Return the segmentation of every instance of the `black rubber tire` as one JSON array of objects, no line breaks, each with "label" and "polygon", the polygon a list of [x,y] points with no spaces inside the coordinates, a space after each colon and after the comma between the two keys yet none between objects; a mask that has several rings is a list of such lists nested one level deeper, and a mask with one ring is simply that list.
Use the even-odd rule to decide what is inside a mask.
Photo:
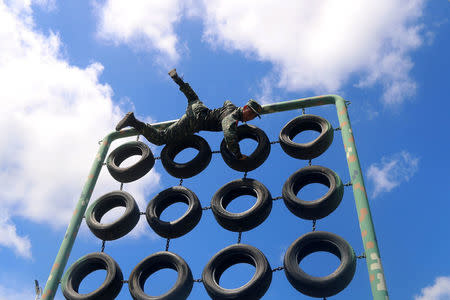
[{"label": "black rubber tire", "polygon": [[270,153],[271,147],[270,141],[264,131],[257,127],[252,125],[245,124],[237,127],[237,136],[239,141],[248,138],[255,140],[258,144],[256,148],[253,153],[248,156],[245,160],[240,160],[235,157],[229,150],[226,145],[225,139],[223,139],[221,143],[220,150],[223,159],[228,166],[237,171],[244,172],[248,172],[253,170],[257,168],[265,162]]},{"label": "black rubber tire", "polygon": [[[319,116],[306,114],[297,117],[288,122],[282,129],[279,135],[280,144],[284,152],[294,158],[306,160],[310,160],[319,156],[327,150],[332,143],[334,136],[334,131],[329,121]],[[307,130],[311,130],[319,132],[320,134],[317,138],[310,142],[306,143],[294,143],[292,140],[296,135]]]},{"label": "black rubber tire", "polygon": [[[250,230],[261,224],[270,214],[272,207],[272,197],[268,189],[261,183],[254,179],[244,178],[229,182],[216,191],[211,201],[211,207],[215,218],[222,227],[228,230],[236,232],[242,232]],[[231,201],[238,197],[245,195],[255,196],[257,199],[255,204],[249,209],[243,212],[237,213],[232,213],[226,210]]]},{"label": "black rubber tire", "polygon": [[[326,217],[338,207],[343,197],[344,187],[340,178],[334,171],[322,166],[307,166],[297,171],[291,175],[283,185],[282,194],[283,199],[286,206],[294,215],[307,220],[317,220]],[[297,197],[297,193],[305,186],[312,183],[320,183],[329,187],[328,192],[320,198],[312,201],[306,201]]]},{"label": "black rubber tire", "polygon": [[[205,288],[210,297],[215,300],[242,299],[248,300],[259,299],[264,296],[271,283],[272,277],[272,271],[269,262],[263,253],[255,247],[244,244],[234,244],[223,249],[213,256],[204,269],[202,273],[202,280]],[[256,268],[255,273],[249,282],[239,288],[233,289],[225,289],[219,285],[220,278],[226,269],[238,263],[247,263],[252,265]]]},{"label": "black rubber tire", "polygon": [[[171,175],[177,178],[190,178],[200,173],[209,165],[212,155],[211,148],[205,139],[197,135],[192,135],[179,142],[174,144],[167,144],[163,149],[161,153],[161,161],[166,171]],[[200,152],[190,161],[186,163],[176,163],[174,159],[178,153],[187,148],[194,148]]]},{"label": "black rubber tire", "polygon": [[[140,218],[140,210],[134,198],[128,193],[124,191],[113,191],[102,196],[89,206],[85,214],[86,222],[92,233],[101,240],[107,241],[119,239],[129,233],[137,224]],[[116,207],[125,207],[125,211],[119,219],[111,223],[104,224],[100,223],[102,217],[109,211]]]},{"label": "black rubber tire", "polygon": [[[184,235],[192,230],[197,225],[201,218],[202,214],[202,208],[199,200],[195,193],[183,186],[174,186],[163,191],[156,195],[149,203],[146,210],[146,219],[151,228],[159,235],[165,238],[176,238]],[[189,209],[179,218],[173,221],[168,222],[160,220],[161,213],[169,206],[175,203],[179,203],[179,202],[187,204]]]},{"label": "black rubber tire", "polygon": [[[64,275],[61,281],[62,292],[65,298],[71,300],[110,300],[116,298],[120,292],[123,284],[123,274],[117,262],[111,257],[105,253],[96,252],[88,254],[78,259],[75,263],[71,265]],[[94,271],[103,269],[107,271],[106,279],[99,288],[87,294],[79,294],[78,292],[80,284],[85,277]]]},{"label": "black rubber tire", "polygon": [[[166,251],[162,251],[153,254],[147,257],[138,264],[131,272],[128,282],[129,291],[134,300],[178,300],[187,299],[193,287],[193,278],[192,273],[188,265],[181,257],[174,253]],[[145,293],[143,289],[146,280],[154,273],[165,268],[173,269],[178,272],[178,277],[173,287],[165,294],[157,296],[151,296]]]},{"label": "black rubber tire", "polygon": [[[112,151],[107,158],[107,167],[112,177],[118,181],[124,183],[132,182],[144,176],[153,168],[155,161],[153,154],[147,145],[139,141],[133,141],[121,145]],[[141,155],[141,159],[131,166],[124,168],[119,167],[122,162],[128,158],[135,155]]]},{"label": "black rubber tire", "polygon": [[[356,257],[353,248],[341,237],[332,233],[321,231],[315,231],[303,235],[292,243],[288,249],[284,257],[284,269],[286,277],[293,287],[300,292],[308,296],[320,298],[333,296],[346,288],[351,281],[355,273],[356,267]],[[319,251],[325,251],[333,254],[337,256],[341,262],[337,269],[329,275],[322,277],[311,276],[306,273],[300,268],[299,264],[303,258],[310,254]]]}]

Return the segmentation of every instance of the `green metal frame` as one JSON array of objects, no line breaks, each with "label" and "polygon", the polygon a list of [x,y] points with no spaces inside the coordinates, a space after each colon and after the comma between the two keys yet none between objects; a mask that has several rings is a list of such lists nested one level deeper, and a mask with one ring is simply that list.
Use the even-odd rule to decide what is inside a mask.
[{"label": "green metal frame", "polygon": [[[385,300],[389,299],[377,241],[361,169],[345,101],[342,97],[335,95],[320,96],[293,100],[264,105],[262,114],[266,114],[329,104],[335,104],[337,111],[350,175],[365,253],[372,293],[374,300]],[[60,248],[53,265],[42,296],[42,300],[54,299],[57,289],[79,229],[81,223],[111,142],[117,139],[137,135],[137,130],[131,129],[118,132],[113,132],[107,135],[102,141],[96,157],[73,214]],[[152,124],[157,128],[165,128],[177,120],[175,120]]]}]

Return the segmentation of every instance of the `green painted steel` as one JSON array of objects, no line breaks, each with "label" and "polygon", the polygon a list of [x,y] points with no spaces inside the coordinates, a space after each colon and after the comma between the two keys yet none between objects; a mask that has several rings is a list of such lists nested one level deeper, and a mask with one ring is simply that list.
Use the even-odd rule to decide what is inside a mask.
[{"label": "green painted steel", "polygon": [[[322,105],[335,104],[337,111],[351,179],[355,201],[365,253],[372,293],[374,300],[385,300],[389,299],[377,241],[361,169],[347,109],[346,102],[342,97],[335,95],[324,95],[321,96],[299,99],[263,105],[263,114],[267,114]],[[103,139],[80,197],[55,260],[42,295],[42,300],[49,300],[54,298],[60,281],[88,204],[111,142],[117,139],[138,135],[137,131],[133,129],[116,132],[112,132]],[[177,120],[151,124],[157,128],[165,128]]]},{"label": "green painted steel", "polygon": [[375,300],[389,300],[386,284],[383,268],[381,263],[381,259],[372,218],[358,155],[346,105],[344,101],[341,97],[337,97],[335,102],[338,114],[343,142],[345,149],[347,161],[353,189],[354,196],[359,222],[361,234],[365,251],[367,265],[373,298]]}]

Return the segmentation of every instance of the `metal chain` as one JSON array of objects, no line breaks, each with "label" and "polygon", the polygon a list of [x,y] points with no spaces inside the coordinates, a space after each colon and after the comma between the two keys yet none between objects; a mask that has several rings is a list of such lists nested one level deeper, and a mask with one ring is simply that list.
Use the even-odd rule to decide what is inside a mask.
[{"label": "metal chain", "polygon": [[366,258],[366,256],[364,252],[362,255],[358,256],[356,256],[357,259],[361,259]]},{"label": "metal chain", "polygon": [[279,200],[284,198],[281,196],[279,196],[271,199],[274,201]]},{"label": "metal chain", "polygon": [[207,207],[202,207],[202,210],[207,210],[211,209],[211,206],[205,206]]},{"label": "metal chain", "polygon": [[105,240],[102,241],[101,252],[104,252],[105,246]]},{"label": "metal chain", "polygon": [[120,187],[120,191],[124,190],[123,189],[123,183],[121,183]]},{"label": "metal chain", "polygon": [[316,229],[316,220],[313,220],[312,231],[315,231]]},{"label": "metal chain", "polygon": [[160,158],[162,157],[156,157],[153,159],[158,160],[162,159]]},{"label": "metal chain", "polygon": [[168,251],[169,248],[170,238],[167,238],[165,251]]},{"label": "metal chain", "polygon": [[145,215],[147,213],[145,212],[140,212],[140,215]]},{"label": "metal chain", "polygon": [[309,160],[308,165],[311,166],[312,160]]},{"label": "metal chain", "polygon": [[280,271],[284,269],[285,268],[281,266],[273,269],[272,268],[272,272]]},{"label": "metal chain", "polygon": [[219,154],[220,152],[220,150],[216,151],[213,151],[210,153],[215,154]]},{"label": "metal chain", "polygon": [[276,144],[281,142],[278,140],[276,141],[271,141],[270,144]]},{"label": "metal chain", "polygon": [[180,181],[179,186],[182,186],[183,180],[181,177]]},{"label": "metal chain", "polygon": [[340,131],[342,129],[339,127],[335,128],[334,127],[334,131]]},{"label": "metal chain", "polygon": [[246,172],[248,171],[244,172],[244,174],[243,178],[246,179],[247,177],[248,172]]},{"label": "metal chain", "polygon": [[352,186],[352,182],[347,182],[349,183],[344,184],[344,186]]},{"label": "metal chain", "polygon": [[127,285],[129,281],[127,280],[122,280],[122,283],[127,283]]},{"label": "metal chain", "polygon": [[302,108],[302,114],[306,114],[306,112],[305,108]]},{"label": "metal chain", "polygon": [[200,283],[204,281],[201,279],[195,279],[192,281],[197,282],[199,282]]},{"label": "metal chain", "polygon": [[237,240],[238,245],[240,242],[241,244],[242,232],[239,232],[238,237],[238,242]]}]

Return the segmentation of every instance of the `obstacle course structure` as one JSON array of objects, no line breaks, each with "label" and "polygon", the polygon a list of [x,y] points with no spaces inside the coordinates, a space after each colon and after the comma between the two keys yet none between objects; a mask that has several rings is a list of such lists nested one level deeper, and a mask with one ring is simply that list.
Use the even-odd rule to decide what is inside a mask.
[{"label": "obstacle course structure", "polygon": [[[97,200],[86,210],[111,142],[116,139],[137,135],[135,129],[111,133],[104,138],[67,230],[44,290],[42,299],[53,299],[61,279],[82,220],[86,212],[86,222],[93,233],[103,241],[117,239],[128,233],[137,223],[140,213],[131,195],[121,192],[108,193]],[[313,231],[302,236],[292,243],[285,255],[283,268],[291,285],[304,294],[314,297],[328,297],[339,292],[349,284],[355,271],[355,254],[350,245],[337,235],[327,232],[315,231],[313,226]],[[347,160],[365,253],[373,299],[386,300],[388,296],[377,242],[356,147],[348,115],[346,101],[339,96],[327,95],[263,105],[263,114],[330,104],[336,105]],[[219,251],[204,268],[201,281],[210,296],[215,299],[225,299],[232,296],[247,299],[262,297],[270,285],[273,271],[263,253],[254,247],[238,243]],[[307,166],[292,174],[283,187],[283,200],[290,211],[299,217],[314,221],[328,215],[339,205],[343,191],[342,181],[332,170],[319,166]],[[218,223],[228,230],[241,233],[260,225],[270,213],[273,198],[262,184],[244,174],[244,178],[227,183],[213,196],[211,208]],[[89,254],[76,261],[67,271],[62,281],[64,295],[69,299],[110,299],[119,293],[124,281],[119,267],[112,257],[102,252]],[[147,221],[156,233],[168,239],[188,233],[200,221],[202,209],[194,193],[183,187],[172,187],[158,194],[149,204],[145,213]],[[322,154],[333,140],[333,129],[327,120],[314,115],[303,115],[288,123],[280,134],[280,143],[285,153],[296,158],[310,160]],[[194,281],[189,267],[181,257],[174,253],[164,251],[153,254],[142,261],[135,267],[128,281],[130,293],[134,299],[146,299],[142,289],[145,281],[151,274],[162,268],[171,268],[178,271],[177,285],[169,291],[168,299],[186,299]],[[180,179],[192,177],[205,169],[211,158],[211,149],[201,137],[195,136],[182,146],[168,145],[162,150],[161,159],[167,172]],[[121,182],[130,182],[139,178],[153,167],[155,157],[139,141],[122,145],[112,152],[107,161],[108,169],[113,177]],[[242,125],[239,134],[239,139],[250,138],[258,141],[258,147],[243,164],[237,161],[221,145],[221,153],[224,160],[231,168],[243,172],[251,171],[263,163],[268,155],[267,144],[270,152],[270,143],[264,133],[253,126]],[[342,262],[332,276],[312,277],[302,271],[298,264],[307,255],[317,251],[325,251],[335,254]],[[221,274],[229,267],[240,262],[254,264],[256,272],[250,283],[238,289],[225,290],[218,284]],[[83,278],[96,269],[106,269],[109,273],[101,288],[93,292],[102,292],[91,298],[78,298],[77,290]],[[169,227],[158,219],[162,211],[175,202],[188,203],[188,217]],[[322,183],[329,187],[328,194],[316,201],[302,201],[295,196],[301,188],[310,183]],[[257,197],[257,203],[243,216],[228,213],[226,207],[233,199],[242,195],[252,195]],[[125,214],[117,221],[111,224],[114,228],[106,228],[100,222],[101,216],[115,206],[126,206]],[[178,152],[189,147],[199,150],[198,161],[192,161],[180,167],[172,161]],[[309,145],[292,142],[292,138],[303,130],[320,131],[320,136]],[[123,171],[119,164],[131,155],[141,155],[141,159],[136,165],[145,166]],[[152,124],[159,129],[169,126],[173,121]]]}]

